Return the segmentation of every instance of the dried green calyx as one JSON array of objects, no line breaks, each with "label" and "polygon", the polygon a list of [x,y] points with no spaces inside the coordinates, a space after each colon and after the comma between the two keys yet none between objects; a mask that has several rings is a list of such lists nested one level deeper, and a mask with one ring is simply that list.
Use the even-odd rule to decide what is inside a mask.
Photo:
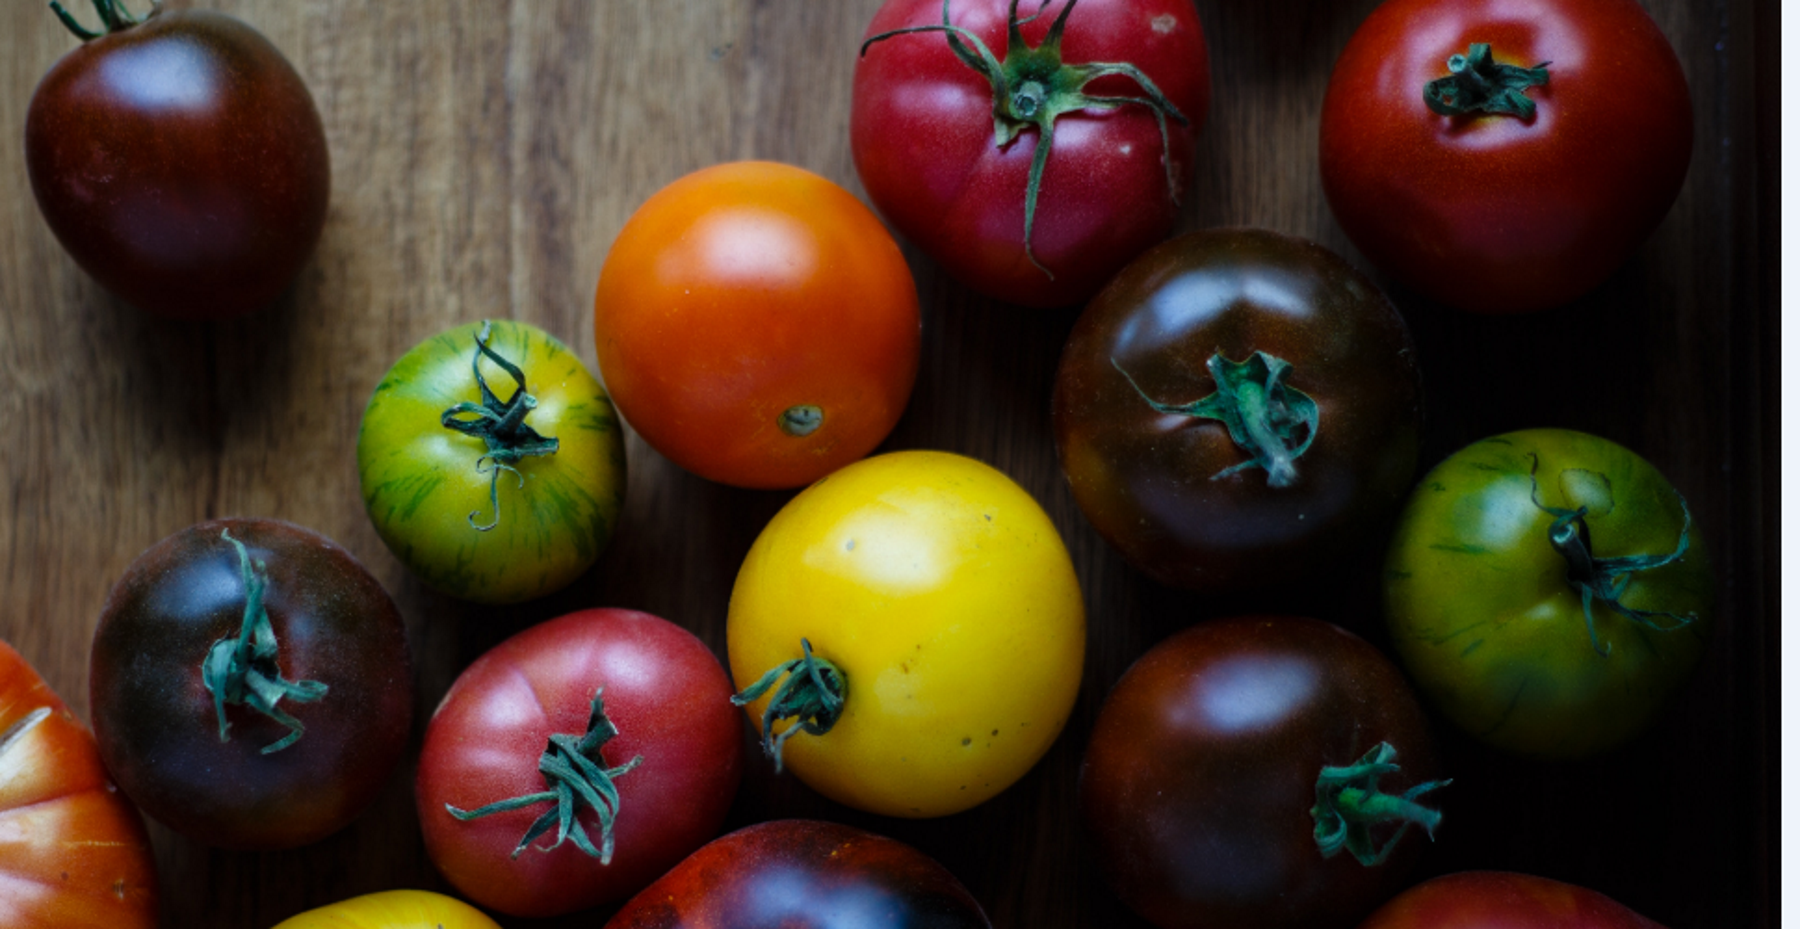
[{"label": "dried green calyx", "polygon": [[[444,412],[441,419],[443,427],[484,440],[488,451],[475,462],[477,473],[490,474],[490,501],[494,517],[487,525],[476,524],[475,517],[479,511],[471,512],[468,518],[471,527],[484,532],[496,528],[500,519],[497,482],[502,471],[513,473],[523,488],[524,478],[514,465],[526,457],[552,455],[559,449],[559,439],[543,436],[524,421],[537,404],[537,399],[528,392],[523,370],[490,348],[491,322],[484,322],[475,339],[477,349],[471,360],[473,374],[481,396],[481,403],[460,402]],[[513,378],[517,386],[511,397],[503,403],[490,389],[480,369],[480,359],[485,356]]]},{"label": "dried green calyx", "polygon": [[298,702],[313,702],[327,694],[328,686],[314,680],[290,681],[284,678],[278,664],[279,646],[263,600],[268,582],[266,563],[252,560],[245,546],[226,531],[220,535],[237,549],[246,602],[238,636],[215,640],[202,664],[202,683],[213,696],[221,742],[230,741],[227,705],[244,705],[288,727],[289,734],[261,749],[261,754],[271,754],[291,746],[304,734],[304,725],[278,705],[283,698]]},{"label": "dried green calyx", "polygon": [[[762,744],[766,754],[773,758],[777,774],[783,769],[782,748],[789,739],[803,732],[814,735],[823,735],[835,725],[844,707],[847,684],[844,674],[830,661],[814,655],[808,640],[801,638],[802,657],[785,662],[771,669],[755,682],[731,698],[733,705],[746,706],[774,688],[774,695],[765,708],[761,718]],[[772,725],[781,719],[791,719],[795,721],[777,736]]]},{"label": "dried green calyx", "polygon": [[[1378,783],[1383,776],[1400,772],[1396,749],[1384,740],[1350,766],[1324,766],[1316,783],[1316,802],[1310,813],[1315,821],[1314,837],[1322,855],[1328,859],[1345,850],[1364,866],[1377,866],[1385,861],[1410,825],[1419,825],[1431,836],[1443,815],[1416,802],[1422,795],[1452,783],[1449,779],[1421,783],[1397,795],[1383,793]],[[1377,826],[1398,825],[1385,842],[1377,842],[1373,833]]]},{"label": "dried green calyx", "polygon": [[1285,383],[1292,366],[1284,360],[1258,350],[1242,362],[1235,362],[1217,352],[1205,363],[1217,386],[1214,394],[1185,405],[1163,403],[1148,396],[1115,359],[1111,362],[1137,393],[1157,412],[1216,420],[1224,424],[1234,443],[1252,457],[1213,475],[1214,481],[1250,467],[1260,467],[1268,474],[1267,485],[1278,489],[1292,485],[1299,477],[1295,462],[1309,449],[1319,429],[1319,407],[1311,397]]},{"label": "dried green calyx", "polygon": [[1524,93],[1529,88],[1548,84],[1550,62],[1543,62],[1529,69],[1494,61],[1488,43],[1471,43],[1466,55],[1454,55],[1446,62],[1451,74],[1428,83],[1424,90],[1424,101],[1433,112],[1446,117],[1484,113],[1514,116],[1528,121],[1535,117],[1536,104]]}]

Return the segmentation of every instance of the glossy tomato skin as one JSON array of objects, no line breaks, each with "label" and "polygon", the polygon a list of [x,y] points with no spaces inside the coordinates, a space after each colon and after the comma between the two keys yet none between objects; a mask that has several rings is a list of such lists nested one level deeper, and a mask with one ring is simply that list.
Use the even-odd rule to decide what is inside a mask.
[{"label": "glossy tomato skin", "polygon": [[[1432,300],[1482,313],[1527,312],[1564,304],[1596,287],[1642,245],[1672,205],[1686,174],[1693,142],[1692,107],[1681,65],[1664,36],[1636,0],[1389,0],[1365,21],[1337,61],[1322,109],[1319,158],[1325,193],[1336,217],[1357,247],[1379,268]],[[1423,103],[1424,85],[1448,74],[1447,59],[1466,54],[1471,43],[1489,43],[1495,61],[1527,68],[1548,61],[1549,83],[1525,91],[1537,109],[1529,121],[1504,115],[1439,116]],[[1630,74],[1629,106],[1621,104],[1619,75]]]},{"label": "glossy tomato skin", "polygon": [[[427,339],[398,359],[378,384],[365,409],[357,438],[357,462],[364,505],[387,547],[429,586],[454,596],[486,604],[513,604],[561,590],[590,568],[608,545],[622,509],[627,479],[623,430],[608,394],[576,354],[544,330],[526,323],[499,320],[464,324]],[[524,423],[558,445],[553,453],[520,458],[496,477],[486,441],[445,427],[441,419],[453,406],[482,400],[471,366],[483,330],[493,351],[520,369],[534,403]],[[508,401],[519,384],[505,371],[483,357],[483,377],[499,401]]]},{"label": "glossy tomato skin", "polygon": [[[870,45],[855,69],[850,144],[860,178],[881,214],[963,283],[994,299],[1034,307],[1075,306],[1092,296],[1120,266],[1170,233],[1191,176],[1197,139],[1211,100],[1207,48],[1195,7],[1189,0],[1086,0],[1070,13],[1063,42],[1063,61],[1134,63],[1188,120],[1168,123],[1169,162],[1163,158],[1163,139],[1152,111],[1140,104],[1070,113],[1055,122],[1054,146],[1044,167],[1031,241],[1033,253],[1054,277],[1032,265],[1024,249],[1024,210],[1037,130],[1028,130],[1005,147],[996,147],[993,90],[988,80],[958,59],[941,32],[898,36]],[[954,0],[949,22],[974,34],[998,57],[1006,51],[1007,0]],[[943,23],[942,0],[890,0],[877,12],[864,38],[897,29]],[[1064,4],[1057,1],[1022,26],[1027,45],[1038,46]],[[1093,94],[1140,94],[1133,82],[1114,76],[1091,85]],[[1022,3],[1021,15],[1036,13],[1037,3]]]},{"label": "glossy tomato skin", "polygon": [[[833,801],[884,815],[928,818],[963,811],[1001,792],[1025,774],[1052,745],[1073,707],[1081,678],[1086,626],[1081,593],[1070,558],[1053,523],[1033,498],[1001,472],[973,459],[942,452],[908,451],[876,456],[842,469],[799,494],[768,523],[747,554],[733,588],[727,622],[728,661],[737,687],[746,688],[771,669],[802,656],[802,639],[847,678],[843,714],[826,734],[791,737],[782,749],[784,768]],[[759,731],[767,694],[744,707]],[[793,722],[775,722],[771,728],[784,732]]]},{"label": "glossy tomato skin", "polygon": [[[1163,584],[1219,593],[1304,581],[1328,570],[1344,553],[1377,540],[1414,477],[1421,429],[1420,378],[1409,331],[1399,314],[1375,286],[1336,255],[1316,244],[1264,230],[1230,229],[1189,233],[1158,246],[1131,263],[1084,309],[1065,346],[1053,392],[1053,423],[1060,460],[1076,502],[1096,530],[1135,566]],[[1145,397],[1167,404],[1190,404],[1218,390],[1206,362],[1217,352],[1238,363],[1261,351],[1293,365],[1286,382],[1317,402],[1318,424],[1310,446],[1296,459],[1297,481],[1285,487],[1272,487],[1269,472],[1257,467],[1221,474],[1249,459],[1220,421],[1160,413]]]},{"label": "glossy tomato skin", "polygon": [[800,820],[776,820],[747,827],[706,845],[638,895],[606,924],[607,929],[920,929],[986,929],[991,925],[979,905],[945,867],[903,843],[836,823]]},{"label": "glossy tomato skin", "polygon": [[[920,340],[919,304],[911,272],[890,234],[864,205],[832,182],[796,167],[766,162],[741,162],[712,166],[679,179],[640,205],[614,242],[601,272],[595,299],[596,345],[602,376],[626,420],[656,451],[700,477],[734,486],[769,489],[801,486],[869,453],[892,429],[906,406],[917,370]],[[810,430],[783,428],[785,413],[810,408],[820,416]]]},{"label": "glossy tomato skin", "polygon": [[[1694,618],[1666,632],[1648,628],[1597,602],[1593,606],[1594,632],[1590,637],[1580,592],[1569,583],[1570,563],[1548,540],[1555,517],[1542,507],[1570,510],[1585,505],[1593,555],[1598,558],[1665,555],[1677,550],[1685,518],[1681,496],[1653,466],[1633,452],[1606,439],[1570,430],[1537,428],[1492,437],[1458,451],[1430,471],[1405,505],[1388,552],[1383,588],[1387,625],[1402,662],[1427,702],[1474,737],[1502,749],[1543,757],[1583,757],[1605,751],[1639,734],[1655,720],[1701,659],[1712,620],[1713,578],[1706,545],[1697,527],[1689,526],[1687,550],[1672,564],[1632,573],[1619,603],[1636,610],[1656,610]],[[1679,625],[1668,616],[1656,616],[1659,625]]]},{"label": "glossy tomato skin", "polygon": [[[485,907],[534,918],[617,902],[635,893],[717,834],[735,795],[742,774],[742,721],[731,701],[732,686],[717,658],[695,635],[655,615],[619,609],[592,609],[555,618],[511,637],[472,663],[449,689],[427,728],[415,790],[427,850],[434,864],[459,891]],[[614,780],[621,798],[614,827],[616,850],[606,866],[570,842],[545,853],[554,833],[513,858],[518,842],[547,804],[461,822],[446,811],[446,803],[465,810],[547,789],[537,764],[552,734],[585,732],[595,690],[604,687],[604,711],[619,733],[600,747],[605,765],[617,767],[641,756],[639,766]],[[591,809],[579,814],[596,846],[601,834]]]},{"label": "glossy tomato skin", "polygon": [[[276,520],[228,518],[197,524],[162,540],[135,559],[107,598],[92,647],[89,701],[101,754],[122,791],[154,819],[193,839],[227,849],[278,849],[305,845],[339,830],[375,798],[405,750],[412,711],[412,679],[404,626],[392,599],[349,553],[311,530]],[[304,735],[285,748],[266,754],[261,750],[290,734],[283,724],[240,705],[227,707],[230,741],[222,741],[212,695],[202,682],[202,665],[215,641],[237,637],[247,604],[238,552],[222,535],[226,531],[267,567],[264,601],[279,648],[279,667],[286,680],[319,680],[329,691],[314,703],[284,701],[277,705],[304,724]]]},{"label": "glossy tomato skin", "polygon": [[156,868],[149,840],[138,811],[113,787],[90,734],[29,664],[8,644],[0,641],[0,764],[7,774],[0,782],[0,909],[12,929],[153,929],[157,924]]},{"label": "glossy tomato skin", "polygon": [[1360,929],[1664,929],[1661,925],[1592,890],[1546,878],[1509,872],[1462,872],[1435,878],[1413,887],[1392,900],[1360,924]]},{"label": "glossy tomato skin", "polygon": [[79,266],[122,300],[158,315],[187,319],[214,319],[240,315],[268,305],[292,281],[312,251],[323,228],[329,196],[329,158],[322,123],[305,84],[277,48],[252,27],[216,12],[153,10],[141,24],[88,41],[62,58],[43,79],[32,97],[25,128],[26,161],[33,192],[48,225]]},{"label": "glossy tomato skin", "polygon": [[298,914],[276,925],[273,929],[500,929],[499,925],[479,910],[457,899],[433,892],[412,890],[389,890],[354,897]]},{"label": "glossy tomato skin", "polygon": [[[1383,740],[1395,748],[1401,770],[1379,784],[1389,794],[1437,778],[1435,752],[1425,717],[1398,670],[1364,640],[1323,621],[1290,617],[1239,617],[1203,622],[1156,645],[1129,668],[1104,702],[1081,768],[1081,813],[1109,886],[1135,911],[1161,928],[1347,927],[1398,888],[1425,838],[1411,826],[1384,863],[1366,867],[1345,852],[1326,859],[1314,839],[1311,808],[1322,766],[1351,764]],[[1420,801],[1436,807],[1435,793]]]}]

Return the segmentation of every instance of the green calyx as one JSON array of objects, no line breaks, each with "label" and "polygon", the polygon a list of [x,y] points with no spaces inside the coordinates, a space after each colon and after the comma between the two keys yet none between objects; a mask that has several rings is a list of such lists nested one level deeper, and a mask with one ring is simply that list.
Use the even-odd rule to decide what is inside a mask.
[{"label": "green calyx", "polygon": [[[92,0],[93,5],[105,28],[105,32],[96,32],[86,28],[56,0],[50,0],[49,6],[62,23],[84,43],[105,35],[115,33],[139,24],[144,20],[130,13],[121,0]],[[153,12],[160,7],[160,0],[153,3]]]},{"label": "green calyx", "polygon": [[[524,374],[521,369],[494,351],[489,345],[491,322],[485,321],[475,338],[477,351],[472,357],[471,367],[482,398],[480,403],[460,402],[444,412],[441,419],[443,427],[484,440],[488,451],[476,461],[477,474],[491,474],[489,495],[494,519],[485,525],[477,524],[475,518],[479,511],[472,511],[468,517],[471,528],[485,532],[497,527],[500,517],[497,482],[502,471],[513,473],[522,489],[525,480],[515,465],[526,457],[552,455],[559,449],[557,438],[543,436],[525,422],[525,418],[537,405],[537,399],[528,393]],[[511,397],[503,404],[489,387],[480,369],[480,359],[485,356],[512,377],[517,386]]]},{"label": "green calyx", "polygon": [[[787,740],[802,732],[822,736],[835,725],[844,707],[847,682],[842,672],[828,660],[815,656],[807,639],[801,638],[802,657],[788,661],[766,672],[760,679],[731,698],[733,705],[744,706],[755,701],[780,683],[761,716],[762,744],[766,754],[773,757],[777,774],[783,769],[782,750]],[[773,732],[773,722],[790,718],[795,721],[778,735]]]},{"label": "green calyx", "polygon": [[[583,735],[552,734],[537,766],[549,789],[492,803],[469,812],[446,803],[446,811],[464,821],[544,803],[555,804],[531,824],[511,854],[516,859],[533,841],[556,826],[556,841],[538,850],[549,853],[570,839],[584,853],[599,860],[602,865],[610,864],[614,849],[613,828],[621,805],[615,780],[638,766],[643,761],[641,754],[621,765],[605,768],[600,748],[619,732],[604,713],[603,688],[597,689],[593,698],[587,730]],[[595,810],[601,829],[601,844],[596,848],[576,814],[581,805]]]},{"label": "green calyx", "polygon": [[1528,122],[1535,116],[1536,104],[1523,92],[1529,88],[1547,84],[1549,61],[1527,68],[1494,62],[1488,43],[1471,43],[1466,55],[1454,55],[1446,62],[1451,74],[1427,83],[1423,95],[1427,106],[1438,115],[1455,116],[1483,113],[1515,116]]},{"label": "green calyx", "polygon": [[1146,403],[1158,412],[1221,421],[1235,444],[1252,457],[1213,475],[1214,481],[1254,466],[1266,471],[1268,487],[1283,488],[1292,485],[1299,476],[1295,463],[1310,447],[1318,431],[1319,411],[1315,400],[1285,383],[1292,366],[1284,360],[1256,350],[1244,362],[1234,362],[1217,352],[1206,363],[1216,385],[1215,393],[1192,403],[1181,405],[1163,403],[1148,396],[1114,358],[1112,364]]},{"label": "green calyx", "polygon": [[226,705],[244,705],[288,727],[288,735],[260,749],[262,754],[268,755],[291,746],[304,734],[304,725],[277,705],[284,698],[301,703],[317,701],[329,691],[326,684],[313,680],[289,681],[282,676],[278,663],[278,643],[263,600],[268,582],[266,563],[252,560],[245,546],[226,531],[220,535],[237,549],[241,578],[245,591],[245,606],[239,634],[235,637],[215,640],[202,664],[202,683],[213,696],[221,743],[230,740]]},{"label": "green calyx", "polygon": [[[1677,614],[1667,611],[1634,609],[1620,603],[1634,573],[1661,567],[1681,559],[1688,547],[1692,518],[1684,499],[1677,493],[1684,520],[1674,550],[1666,554],[1596,558],[1593,553],[1590,531],[1586,518],[1591,509],[1585,504],[1573,510],[1546,506],[1538,500],[1537,455],[1531,454],[1531,503],[1554,518],[1548,534],[1549,542],[1567,562],[1567,581],[1581,596],[1585,622],[1592,646],[1601,657],[1610,656],[1612,645],[1599,642],[1593,611],[1595,602],[1652,631],[1669,632],[1698,621],[1697,613]],[[1611,482],[1603,475],[1579,469],[1570,469],[1564,473],[1577,475],[1611,506]]]},{"label": "green calyx", "polygon": [[[1314,838],[1325,859],[1347,850],[1362,866],[1382,865],[1411,824],[1421,826],[1431,838],[1443,815],[1416,802],[1421,795],[1452,783],[1449,779],[1421,783],[1398,795],[1384,794],[1377,783],[1385,775],[1401,771],[1394,761],[1398,752],[1385,740],[1349,766],[1323,766],[1316,784],[1316,802],[1311,812],[1315,825]],[[1398,828],[1378,846],[1373,835],[1375,826],[1398,824]]]},{"label": "green calyx", "polygon": [[[1018,0],[1010,0],[1008,15],[1008,42],[1004,58],[998,58],[974,33],[950,23],[950,0],[945,0],[941,24],[902,28],[871,36],[861,47],[864,55],[874,43],[907,33],[943,32],[950,48],[962,62],[986,78],[992,87],[995,146],[1004,149],[1029,127],[1038,131],[1025,194],[1024,245],[1027,258],[1051,280],[1055,276],[1036,259],[1031,242],[1040,183],[1053,143],[1055,121],[1064,114],[1084,110],[1113,110],[1126,105],[1146,106],[1155,117],[1159,126],[1171,202],[1179,202],[1179,185],[1169,143],[1168,119],[1187,126],[1188,120],[1141,70],[1129,62],[1064,63],[1060,48],[1066,24],[1078,0],[1068,0],[1037,47],[1026,46],[1020,25],[1042,13],[1050,0],[1041,0],[1037,13],[1021,21],[1018,14]],[[1091,81],[1110,75],[1124,75],[1144,90],[1144,96],[1089,95],[1083,90]]]},{"label": "green calyx", "polygon": [[778,418],[778,425],[784,434],[796,437],[804,437],[816,431],[823,422],[824,412],[819,406],[804,404],[788,408]]}]

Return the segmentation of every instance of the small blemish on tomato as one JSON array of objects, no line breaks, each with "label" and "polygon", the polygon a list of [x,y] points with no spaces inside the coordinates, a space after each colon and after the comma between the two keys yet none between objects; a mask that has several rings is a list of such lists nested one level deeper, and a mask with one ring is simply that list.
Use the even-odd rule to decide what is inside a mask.
[{"label": "small blemish on tomato", "polygon": [[1176,17],[1172,14],[1165,13],[1152,18],[1150,23],[1152,30],[1159,34],[1167,34],[1173,31],[1177,23]]},{"label": "small blemish on tomato", "polygon": [[854,539],[848,539],[844,544],[844,551],[850,551],[854,550],[856,543]]},{"label": "small blemish on tomato", "polygon": [[962,738],[961,744],[965,747],[969,747],[972,743],[972,738],[967,736]]}]

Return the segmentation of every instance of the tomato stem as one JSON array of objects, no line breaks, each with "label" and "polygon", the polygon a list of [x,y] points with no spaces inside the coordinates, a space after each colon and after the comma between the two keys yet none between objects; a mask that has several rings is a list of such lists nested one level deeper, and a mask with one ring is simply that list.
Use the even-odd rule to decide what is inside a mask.
[{"label": "tomato stem", "polygon": [[796,437],[804,437],[816,431],[823,422],[824,411],[816,405],[803,404],[791,407],[784,411],[778,419],[778,425],[785,434]]},{"label": "tomato stem", "polygon": [[226,530],[220,536],[235,546],[239,559],[241,581],[245,590],[245,605],[239,633],[235,638],[222,638],[214,642],[202,664],[202,683],[213,695],[221,743],[230,739],[226,705],[244,705],[288,727],[288,735],[260,749],[265,756],[289,747],[305,733],[304,725],[277,705],[284,697],[295,702],[314,702],[329,691],[326,684],[314,680],[288,681],[282,676],[278,662],[278,644],[264,601],[268,581],[266,563],[251,558],[246,547]]},{"label": "tomato stem", "polygon": [[[604,865],[610,864],[614,850],[614,826],[621,804],[615,780],[637,767],[644,760],[640,755],[621,765],[603,769],[602,746],[619,732],[605,714],[601,686],[592,699],[588,727],[583,735],[552,733],[537,765],[549,790],[497,801],[469,812],[446,803],[446,811],[463,822],[550,801],[556,804],[531,824],[511,854],[515,859],[537,838],[557,826],[556,841],[539,849],[548,854],[571,838],[579,849]],[[601,845],[596,849],[576,815],[579,803],[594,809],[601,827]]]},{"label": "tomato stem", "polygon": [[[95,32],[84,27],[56,0],[50,0],[49,6],[62,23],[84,43],[138,24],[143,20],[134,16],[123,5],[122,0],[91,0],[105,28],[105,32]],[[160,4],[153,4],[153,13]]]},{"label": "tomato stem", "polygon": [[[1311,812],[1315,822],[1314,839],[1324,857],[1329,859],[1345,849],[1364,867],[1383,864],[1410,825],[1420,825],[1432,839],[1443,814],[1415,802],[1419,796],[1452,783],[1449,779],[1421,783],[1398,795],[1384,794],[1377,784],[1383,775],[1400,772],[1396,749],[1384,740],[1350,766],[1323,766],[1316,784],[1316,802]],[[1398,828],[1378,847],[1371,830],[1374,826],[1398,823]]]},{"label": "tomato stem", "polygon": [[1214,481],[1256,465],[1266,470],[1268,487],[1285,488],[1299,479],[1295,462],[1309,449],[1318,431],[1319,413],[1316,401],[1286,383],[1287,373],[1293,369],[1287,361],[1257,350],[1243,362],[1232,362],[1220,351],[1207,360],[1207,368],[1214,380],[1217,392],[1186,405],[1166,404],[1151,398],[1114,358],[1111,363],[1151,408],[1161,413],[1217,420],[1224,423],[1234,443],[1252,458],[1212,475]]},{"label": "tomato stem", "polygon": [[[488,343],[491,333],[492,321],[485,321],[475,337],[477,352],[472,356],[471,365],[482,403],[460,402],[442,413],[441,422],[444,427],[484,440],[488,451],[474,463],[478,474],[490,474],[490,499],[494,519],[485,525],[477,524],[475,518],[479,511],[472,511],[468,517],[470,527],[485,532],[497,527],[500,519],[497,484],[501,472],[511,472],[523,489],[524,477],[514,465],[526,457],[552,455],[559,449],[559,439],[543,436],[524,421],[537,404],[537,399],[528,392],[523,371],[493,350]],[[511,397],[503,404],[489,387],[480,369],[480,360],[484,355],[513,378],[517,386]],[[458,418],[472,413],[473,419]]]},{"label": "tomato stem", "polygon": [[[1032,234],[1042,176],[1051,151],[1056,120],[1067,113],[1088,110],[1111,111],[1130,104],[1148,108],[1158,123],[1170,200],[1179,204],[1179,186],[1166,123],[1171,118],[1185,127],[1189,120],[1136,65],[1126,62],[1064,63],[1060,48],[1066,24],[1078,0],[1069,0],[1060,10],[1042,42],[1036,47],[1027,46],[1020,26],[1041,14],[1051,0],[1041,0],[1036,13],[1021,20],[1018,13],[1019,0],[1010,0],[1008,15],[1008,43],[1004,58],[997,58],[976,34],[950,23],[950,0],[944,0],[941,24],[898,28],[868,38],[861,47],[861,55],[878,42],[904,34],[942,32],[951,50],[960,60],[987,79],[992,87],[996,148],[1007,148],[1026,128],[1036,128],[1037,136],[1025,194],[1023,247],[1030,263],[1053,281],[1055,275],[1038,260],[1032,248]],[[1145,95],[1090,95],[1084,89],[1096,78],[1120,74],[1135,82]]]},{"label": "tomato stem", "polygon": [[[835,725],[844,708],[847,683],[844,674],[830,661],[814,655],[809,640],[801,638],[803,657],[785,662],[770,670],[755,682],[731,698],[733,705],[744,706],[755,701],[781,681],[761,717],[762,744],[766,754],[773,758],[777,774],[783,770],[782,749],[788,739],[802,732],[822,736]],[[781,719],[796,720],[778,735],[773,732],[773,723]]]},{"label": "tomato stem", "polygon": [[1424,99],[1428,107],[1438,115],[1451,116],[1485,113],[1514,116],[1526,121],[1534,119],[1536,104],[1523,92],[1528,88],[1547,84],[1549,77],[1547,60],[1529,69],[1493,61],[1490,44],[1472,42],[1466,55],[1452,55],[1446,62],[1451,74],[1429,82],[1424,89]]}]

